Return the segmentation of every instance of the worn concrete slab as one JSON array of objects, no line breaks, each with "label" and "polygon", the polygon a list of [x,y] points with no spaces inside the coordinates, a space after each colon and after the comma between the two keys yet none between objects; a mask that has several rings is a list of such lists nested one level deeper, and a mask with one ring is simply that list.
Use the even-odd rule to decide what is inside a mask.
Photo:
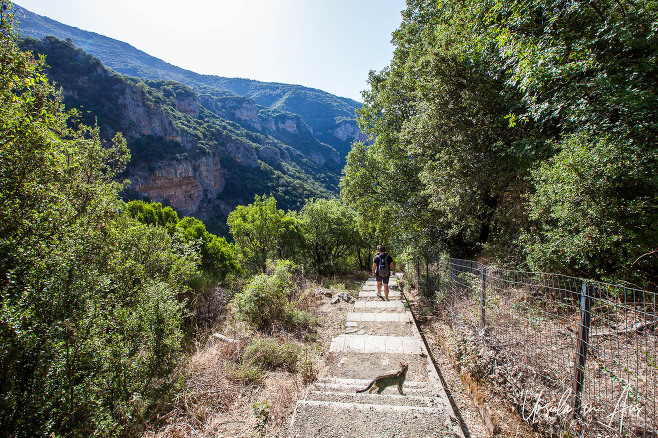
[{"label": "worn concrete slab", "polygon": [[376,313],[372,312],[353,312],[347,314],[347,322],[391,322],[408,323],[413,321],[410,312],[380,312]]},{"label": "worn concrete slab", "polygon": [[423,344],[421,339],[414,337],[382,336],[360,335],[339,335],[333,339],[330,348],[330,352],[372,353],[403,354],[419,354],[423,353]]},{"label": "worn concrete slab", "polygon": [[420,437],[454,437],[455,426],[444,409],[431,407],[385,405],[306,400],[300,400],[297,404],[293,416],[294,420],[290,432],[290,437],[313,437],[317,438],[328,437],[397,437],[401,438]]},{"label": "worn concrete slab", "polygon": [[355,302],[354,310],[391,310],[404,311],[404,304],[400,301],[397,300],[393,301],[359,301]]},{"label": "worn concrete slab", "polygon": [[[313,401],[332,401],[350,403],[372,404],[373,403],[391,405],[402,405],[428,407],[444,407],[444,401],[439,397],[411,395],[407,393],[410,388],[404,388],[405,395],[400,395],[397,391],[397,387],[391,387],[393,391],[385,391],[381,394],[364,392],[365,393],[356,393],[356,389],[349,392],[331,391],[327,390],[323,391],[312,391],[307,394],[306,399]],[[358,388],[364,389],[365,385]]]},{"label": "worn concrete slab", "polygon": [[391,337],[386,337],[387,341],[385,343],[385,352],[388,354],[394,354],[402,352],[404,353],[404,345],[403,338]]},{"label": "worn concrete slab", "polygon": [[[336,377],[328,377],[326,378],[322,378],[315,382],[314,386],[317,390],[326,391],[353,393],[357,390],[365,388],[369,384],[371,380],[363,379],[344,378]],[[427,381],[423,381],[405,380],[404,387],[405,392],[412,392],[416,395],[420,393],[427,394],[427,396],[435,396],[431,394],[438,392],[433,390],[433,384]],[[395,393],[396,390],[390,391],[387,388],[386,393]]]},{"label": "worn concrete slab", "polygon": [[361,351],[364,353],[371,353],[386,352],[390,349],[387,345],[394,343],[389,339],[387,341],[387,337],[381,336],[361,335],[365,337],[364,342],[364,349]]},{"label": "worn concrete slab", "polygon": [[[359,294],[359,298],[378,298],[376,290],[371,290],[373,291],[367,290],[362,290]],[[399,299],[401,298],[401,294],[399,291],[395,291],[389,290],[389,295],[388,293],[389,298],[395,298]],[[383,297],[384,293],[382,290],[382,295]]]}]

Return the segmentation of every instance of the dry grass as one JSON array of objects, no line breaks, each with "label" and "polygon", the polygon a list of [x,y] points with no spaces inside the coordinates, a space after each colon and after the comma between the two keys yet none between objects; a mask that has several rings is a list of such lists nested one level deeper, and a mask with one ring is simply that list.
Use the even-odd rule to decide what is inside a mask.
[{"label": "dry grass", "polygon": [[304,387],[301,376],[285,371],[267,371],[261,384],[248,384],[232,377],[231,368],[238,364],[243,351],[256,334],[244,329],[223,333],[237,341],[233,343],[220,340],[210,336],[204,343],[200,343],[190,356],[182,371],[184,382],[182,389],[168,407],[156,418],[152,419],[149,430],[144,433],[143,437],[210,437],[227,436],[243,437],[253,436],[260,420],[254,413],[254,405],[268,406],[266,419],[262,436],[277,436],[280,429],[284,427],[297,399],[301,397]]},{"label": "dry grass", "polygon": [[458,330],[454,330],[448,322],[452,317],[452,307],[439,307],[422,296],[410,285],[404,292],[412,301],[412,308],[419,322],[419,328],[427,340],[431,352],[440,367],[447,390],[451,395],[468,432],[473,437],[496,435],[502,437],[528,438],[537,436],[523,421],[520,416],[505,398],[491,388],[487,383],[486,374],[489,367],[489,359],[483,350],[477,350],[470,338]]},{"label": "dry grass", "polygon": [[[555,307],[549,300],[540,300],[527,290],[521,288],[487,293],[487,331],[481,331],[477,302],[471,294],[465,293],[448,297],[443,302],[442,312],[448,325],[443,342],[452,358],[464,372],[500,396],[510,401],[524,420],[544,436],[560,436],[567,431],[584,436],[627,436],[632,433],[641,436],[654,436],[657,424],[655,405],[658,368],[655,364],[656,334],[654,330],[611,336],[594,336],[590,338],[581,416],[574,418],[572,385],[578,316],[578,308]],[[592,326],[592,333],[608,333],[617,326],[610,321],[631,321],[623,326],[632,325],[637,319],[624,312],[608,310],[604,316],[597,308]]]},{"label": "dry grass", "polygon": [[[351,285],[364,282],[365,276],[361,274],[331,280],[320,284],[301,280],[303,285],[295,299],[297,308],[317,315],[321,321],[316,333],[290,333],[276,328],[267,335],[249,328],[232,317],[230,311],[223,314],[222,322],[193,345],[185,363],[181,368],[182,388],[171,402],[150,419],[142,436],[146,438],[165,437],[271,437],[284,436],[297,400],[303,396],[306,389],[323,366],[323,354],[327,350],[332,337],[340,330],[336,322],[343,318],[349,306],[341,304],[334,306],[329,305],[330,298],[317,292],[329,290],[334,293],[344,291],[345,287],[334,288],[332,284]],[[242,352],[257,339],[270,339],[296,345],[300,352],[296,370],[263,370],[262,382],[250,383],[235,377],[235,368],[241,366]],[[237,342],[228,342],[208,335],[212,333],[219,333]]]}]

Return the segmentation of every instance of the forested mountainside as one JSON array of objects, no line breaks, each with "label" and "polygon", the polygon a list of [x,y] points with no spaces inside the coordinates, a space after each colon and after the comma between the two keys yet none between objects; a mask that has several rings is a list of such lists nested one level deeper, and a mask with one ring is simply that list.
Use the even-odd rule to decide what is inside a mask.
[{"label": "forested mountainside", "polygon": [[203,219],[211,230],[224,233],[227,214],[238,205],[252,202],[255,194],[273,194],[283,209],[299,209],[308,198],[329,196],[336,192],[341,165],[341,156],[334,148],[317,140],[312,130],[299,115],[258,105],[251,99],[211,88],[196,91],[180,82],[160,80],[142,80],[121,75],[106,68],[100,60],[75,47],[72,42],[46,36],[43,40],[22,39],[21,48],[46,57],[47,75],[62,91],[65,107],[78,109],[82,122],[91,125],[98,124],[102,139],[110,139],[119,131],[125,136],[132,156],[125,175],[131,182],[125,193],[130,198],[145,198],[169,204],[183,215],[190,215]]},{"label": "forested mountainside", "polygon": [[20,8],[17,18],[20,22],[19,27],[22,36],[41,39],[47,36],[54,36],[63,40],[70,38],[75,46],[100,59],[104,65],[121,74],[138,77],[144,80],[151,79],[160,79],[178,81],[198,90],[215,90],[225,94],[229,92],[252,99],[256,104],[278,110],[296,113],[312,128],[314,136],[320,141],[333,146],[343,158],[349,151],[352,140],[365,140],[358,128],[355,119],[355,112],[362,104],[351,99],[339,97],[323,91],[297,85],[261,82],[249,79],[233,78],[199,74],[173,65],[145,53],[126,43],[91,32],[69,26]]}]

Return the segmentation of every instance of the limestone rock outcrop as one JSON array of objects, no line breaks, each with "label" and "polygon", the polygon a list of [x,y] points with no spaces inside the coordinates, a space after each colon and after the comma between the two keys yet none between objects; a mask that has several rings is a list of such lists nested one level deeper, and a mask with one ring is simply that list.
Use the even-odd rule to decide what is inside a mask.
[{"label": "limestone rock outcrop", "polygon": [[218,157],[203,157],[198,159],[177,161],[173,160],[165,160],[136,167],[131,173],[131,188],[141,197],[146,197],[154,201],[167,203],[184,215],[193,215],[197,213],[204,198],[214,199],[224,189],[227,171],[222,167]]},{"label": "limestone rock outcrop", "polygon": [[331,131],[334,136],[342,141],[367,141],[367,135],[363,134],[360,130],[358,126],[355,121],[344,121],[339,123],[337,127]]}]

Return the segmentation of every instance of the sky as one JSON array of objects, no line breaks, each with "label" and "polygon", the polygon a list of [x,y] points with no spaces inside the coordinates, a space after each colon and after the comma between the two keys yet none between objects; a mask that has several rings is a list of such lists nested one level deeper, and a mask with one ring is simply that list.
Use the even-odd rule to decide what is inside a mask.
[{"label": "sky", "polygon": [[401,23],[401,12],[405,7],[405,0],[110,0],[17,0],[18,4],[33,12],[81,29],[95,32],[130,44],[138,49],[172,64],[198,73],[304,85],[362,102],[361,91],[367,89],[368,71],[386,68],[392,58],[394,48],[391,42],[391,34]]}]

